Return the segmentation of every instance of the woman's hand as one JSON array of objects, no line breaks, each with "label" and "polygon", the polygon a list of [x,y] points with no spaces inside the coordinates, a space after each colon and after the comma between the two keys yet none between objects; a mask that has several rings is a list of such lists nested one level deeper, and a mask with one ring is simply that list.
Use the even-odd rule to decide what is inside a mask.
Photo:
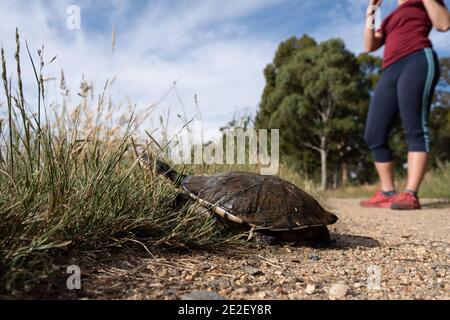
[{"label": "woman's hand", "polygon": [[370,5],[372,5],[380,7],[383,1],[384,0],[370,0],[369,6]]},{"label": "woman's hand", "polygon": [[370,0],[369,5],[367,11],[367,17],[371,17],[375,15],[377,9],[378,10],[380,8],[383,1],[384,0]]},{"label": "woman's hand", "polygon": [[380,48],[383,44],[383,36],[380,32],[376,32],[375,27],[374,29],[375,24],[376,10],[378,10],[381,5],[383,0],[370,0],[366,18],[366,25],[364,33],[364,47],[366,52],[370,52],[375,51]]},{"label": "woman's hand", "polygon": [[433,25],[438,31],[445,32],[450,29],[450,14],[445,5],[443,1],[431,0],[422,0],[428,14]]}]

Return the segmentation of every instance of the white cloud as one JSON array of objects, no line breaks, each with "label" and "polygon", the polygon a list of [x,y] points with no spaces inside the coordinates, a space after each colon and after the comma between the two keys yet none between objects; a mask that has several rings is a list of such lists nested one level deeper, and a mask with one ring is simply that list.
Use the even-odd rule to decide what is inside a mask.
[{"label": "white cloud", "polygon": [[433,30],[430,36],[432,42],[435,49],[436,50],[445,52],[449,53],[450,47],[450,35],[447,31],[447,33],[439,32],[435,30]]},{"label": "white cloud", "polygon": [[[117,76],[113,98],[117,102],[126,102],[127,98],[144,108],[158,101],[172,85],[173,81],[179,80],[178,89],[190,116],[195,110],[193,96],[197,93],[203,119],[213,126],[220,127],[232,118],[234,110],[242,108],[256,108],[264,86],[263,69],[271,60],[279,42],[290,35],[282,35],[280,39],[268,39],[261,31],[251,29],[245,21],[247,17],[280,4],[284,0],[237,0],[221,1],[199,0],[169,1],[154,0],[136,10],[128,0],[109,0],[101,6],[107,12],[102,15],[98,10],[99,2],[91,0],[75,1],[63,0],[53,1],[47,0],[29,1],[2,0],[0,14],[0,39],[8,54],[9,72],[13,72],[14,30],[17,25],[23,38],[27,38],[34,54],[44,41],[47,59],[57,55],[57,59],[47,70],[47,76],[59,77],[60,69],[64,69],[67,81],[75,97],[82,74],[94,82],[97,89],[102,87],[106,79]],[[359,53],[362,49],[363,16],[365,1],[357,3],[347,0],[345,5],[336,4],[329,13],[329,20],[324,23],[319,21],[310,34],[321,41],[333,37],[342,37],[350,50]],[[66,7],[73,3],[79,3],[82,10],[82,30],[72,32],[66,28]],[[181,112],[178,98],[172,93],[160,106],[156,113],[161,113],[170,106],[173,114]],[[25,81],[28,95],[32,98],[34,87],[33,77],[27,57],[23,54]],[[433,33],[434,44],[440,48],[449,47],[449,35]],[[111,26],[116,25],[117,36],[115,54],[111,54]],[[58,88],[56,83],[48,87],[49,93],[55,99]],[[313,0],[304,0],[298,7],[315,4]],[[297,35],[302,34],[311,30],[298,30]]]},{"label": "white cloud", "polygon": [[[8,61],[11,71],[13,66],[14,38],[14,26],[18,26],[22,36],[27,38],[31,48],[36,49],[45,41],[45,51],[48,59],[57,54],[57,59],[47,70],[47,77],[58,76],[63,68],[67,82],[75,99],[82,73],[91,80],[99,90],[107,79],[117,75],[114,100],[124,101],[128,98],[142,107],[146,107],[158,101],[176,80],[180,80],[177,87],[188,112],[192,115],[195,109],[193,96],[197,93],[203,119],[218,127],[230,120],[235,109],[248,107],[256,109],[264,84],[262,69],[272,58],[276,44],[246,33],[245,28],[235,20],[277,2],[254,0],[244,2],[235,0],[224,2],[200,1],[183,1],[172,7],[168,1],[157,1],[147,6],[133,17],[127,17],[120,13],[128,8],[127,2],[120,0],[111,0],[111,22],[117,26],[116,51],[111,55],[111,35],[99,33],[85,27],[84,19],[81,31],[71,31],[65,28],[67,1],[26,1],[18,3],[10,0],[2,2],[0,36],[9,57]],[[157,114],[171,106],[173,115],[181,112],[179,100],[173,93],[162,103]],[[24,63],[25,82],[30,96],[34,93],[32,73],[29,63]],[[90,14],[91,1],[82,1],[82,20]],[[48,87],[48,94],[56,95],[59,87],[55,84]],[[23,53],[22,60],[27,59]]]}]

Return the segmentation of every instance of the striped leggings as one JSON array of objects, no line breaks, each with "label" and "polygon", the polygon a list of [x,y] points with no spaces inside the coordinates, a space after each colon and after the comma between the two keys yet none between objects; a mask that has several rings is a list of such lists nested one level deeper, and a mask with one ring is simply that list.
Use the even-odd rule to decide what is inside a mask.
[{"label": "striped leggings", "polygon": [[389,162],[393,160],[392,152],[388,143],[388,138],[398,114],[400,114],[409,152],[429,152],[430,139],[429,134],[429,113],[434,90],[439,78],[439,70],[437,54],[430,48],[426,48],[410,54],[384,69],[371,100],[365,130],[365,140],[373,155],[376,162]]}]

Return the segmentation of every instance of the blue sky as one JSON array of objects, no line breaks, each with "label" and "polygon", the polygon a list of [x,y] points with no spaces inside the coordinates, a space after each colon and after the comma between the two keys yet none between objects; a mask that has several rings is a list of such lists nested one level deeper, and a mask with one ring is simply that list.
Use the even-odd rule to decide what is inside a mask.
[{"label": "blue sky", "polygon": [[[176,80],[179,97],[172,92],[160,103],[154,116],[165,113],[169,107],[173,116],[181,111],[180,96],[189,118],[195,114],[194,94],[198,96],[198,104],[203,120],[213,127],[220,127],[232,118],[235,112],[256,111],[264,85],[263,69],[272,59],[279,42],[293,35],[300,36],[306,33],[321,41],[334,37],[342,37],[350,51],[361,53],[365,10],[368,1],[361,0],[163,0],[140,1],[136,0],[107,0],[103,1],[85,0],[0,0],[0,40],[11,62],[14,50],[14,30],[17,26],[32,48],[39,48],[44,41],[46,56],[51,57],[58,55],[57,60],[45,70],[47,78],[59,77],[62,68],[73,97],[72,104],[76,104],[79,83],[83,75],[99,89],[108,78],[117,77],[112,95],[116,103],[130,101],[143,110],[161,99]],[[79,5],[81,12],[81,30],[70,30],[65,26],[68,16],[66,12],[68,5]],[[432,32],[432,39],[439,55],[450,55],[450,34]],[[385,0],[382,9],[382,15],[386,16],[396,5],[396,0]],[[59,104],[57,84],[50,84],[48,98]],[[33,89],[32,75],[29,71],[25,83],[31,102]],[[111,51],[111,31],[114,25],[116,30],[116,47],[113,55]],[[175,128],[181,125],[174,116],[172,124]],[[28,64],[23,69],[30,71]]]}]

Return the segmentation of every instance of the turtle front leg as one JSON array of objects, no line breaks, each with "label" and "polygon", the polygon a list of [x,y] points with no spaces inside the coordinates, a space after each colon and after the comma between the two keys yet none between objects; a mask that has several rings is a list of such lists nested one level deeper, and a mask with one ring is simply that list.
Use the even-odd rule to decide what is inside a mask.
[{"label": "turtle front leg", "polygon": [[177,195],[171,205],[171,206],[174,210],[178,210],[182,208],[182,207],[186,205],[190,202],[192,202],[192,199],[188,193],[182,192],[178,194]]},{"label": "turtle front leg", "polygon": [[258,243],[269,246],[276,246],[282,244],[282,240],[278,237],[276,235],[266,234],[259,234],[257,238]]},{"label": "turtle front leg", "polygon": [[311,238],[314,240],[324,244],[329,244],[331,241],[331,239],[329,231],[327,227],[328,226],[321,226],[323,227],[312,228],[311,233]]}]

